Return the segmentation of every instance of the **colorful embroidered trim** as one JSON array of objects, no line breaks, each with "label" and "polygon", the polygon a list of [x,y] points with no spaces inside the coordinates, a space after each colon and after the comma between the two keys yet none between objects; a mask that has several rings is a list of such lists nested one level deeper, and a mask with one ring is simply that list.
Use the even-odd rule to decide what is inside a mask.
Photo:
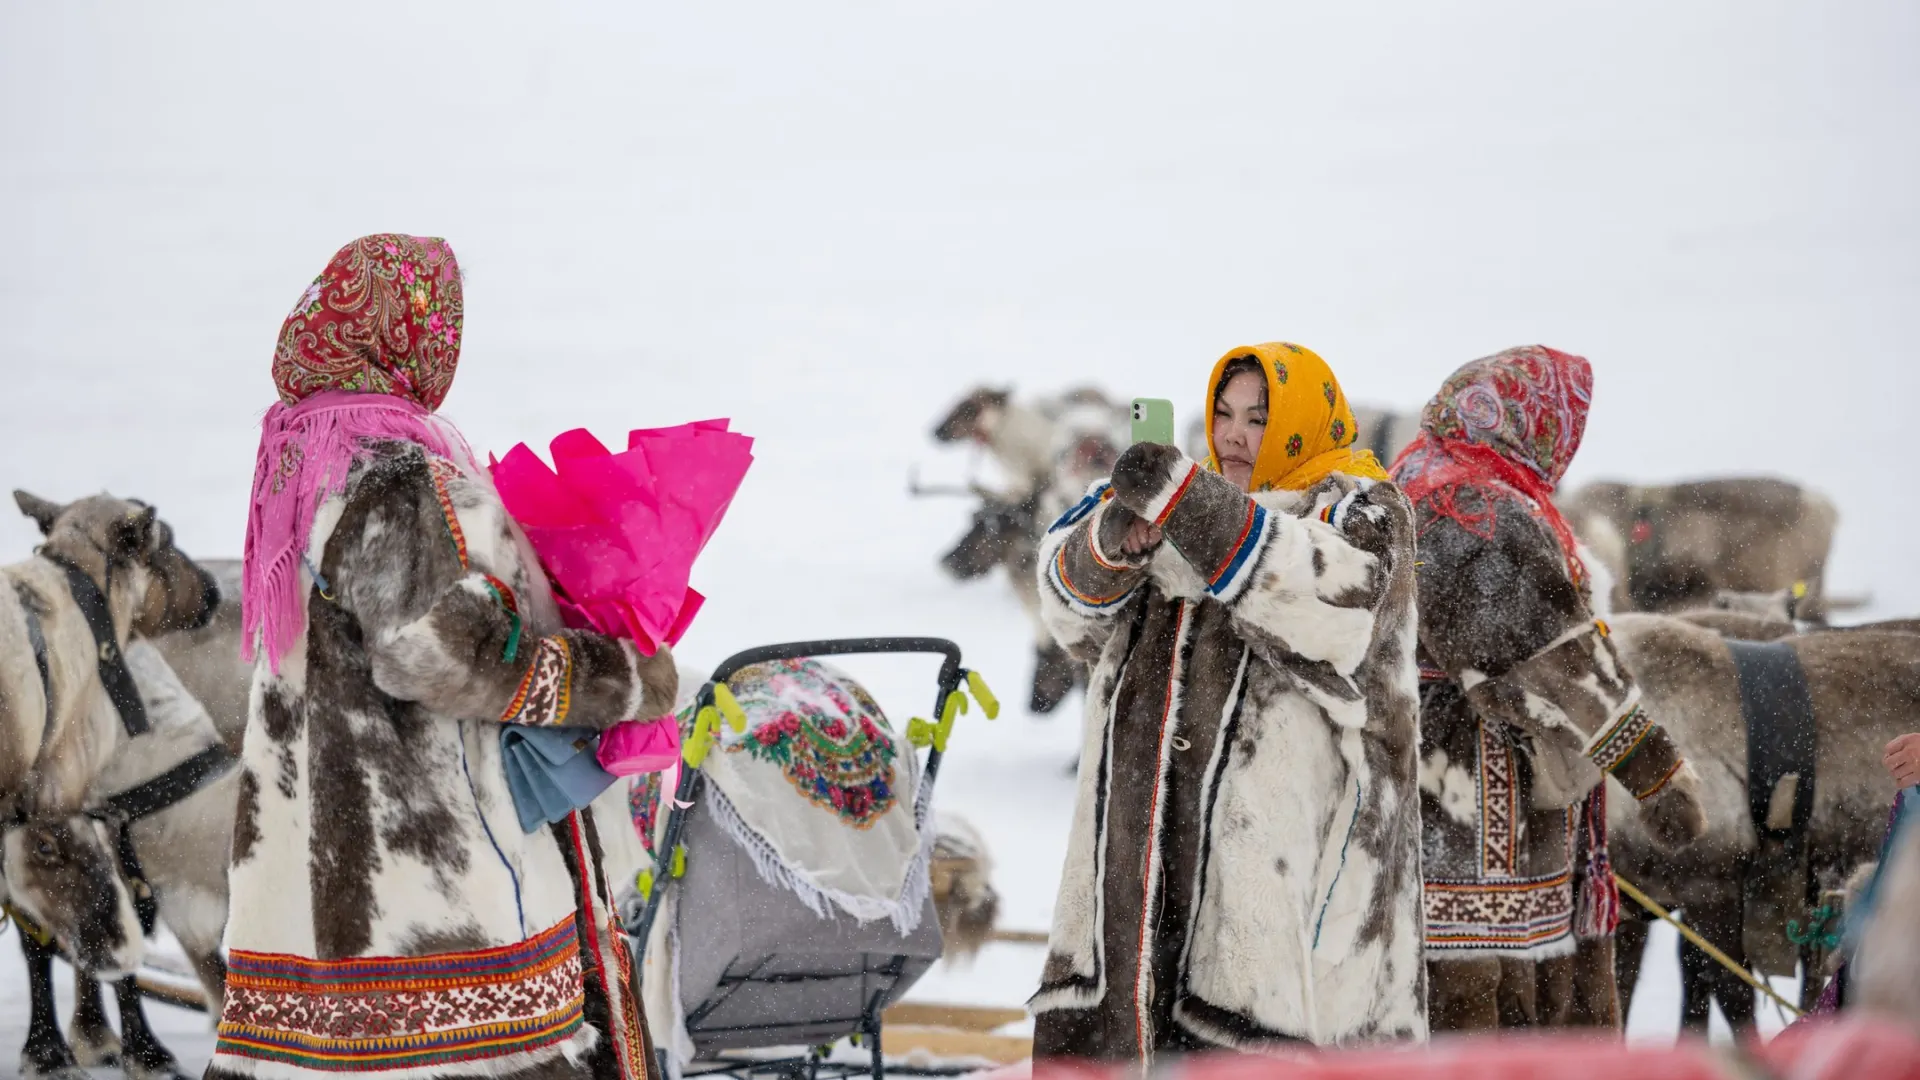
[{"label": "colorful embroidered trim", "polygon": [[459,475],[458,467],[444,458],[429,456],[428,463],[436,494],[462,569],[470,568],[468,546],[450,494],[450,482]]},{"label": "colorful embroidered trim", "polygon": [[1426,881],[1424,888],[1427,948],[1442,951],[1482,950],[1525,951],[1552,944],[1571,935],[1574,906],[1571,869],[1544,878],[1487,883]]},{"label": "colorful embroidered trim", "polygon": [[[1466,880],[1428,879],[1423,883],[1427,948],[1441,951],[1527,954],[1571,938],[1576,908],[1573,870],[1569,863],[1550,875]],[[1576,840],[1576,815],[1568,810],[1560,813],[1565,850],[1572,853]],[[1514,863],[1518,864],[1518,847],[1523,838],[1516,826]],[[1500,861],[1482,856],[1483,864]]]},{"label": "colorful embroidered trim", "polygon": [[1643,801],[1659,793],[1685,765],[1685,758],[1679,758],[1674,763],[1661,777],[1645,790],[1635,793],[1636,800]]},{"label": "colorful embroidered trim", "polygon": [[655,856],[655,825],[662,794],[661,773],[649,773],[630,782],[628,807],[632,825],[649,856]]},{"label": "colorful embroidered trim", "polygon": [[582,965],[573,918],[525,941],[488,950],[420,957],[374,957],[327,962],[292,956],[230,950],[224,1012],[218,1027],[217,1053],[329,1072],[382,1071],[473,1063],[548,1049],[571,1038],[583,1025]]},{"label": "colorful embroidered trim", "polygon": [[[600,866],[591,856],[583,834],[582,813],[577,810],[566,817],[570,842],[578,871],[578,911],[581,924],[587,929],[585,972],[593,976],[608,1000],[612,1031],[608,1033],[619,1060],[619,1076],[638,1078],[651,1076],[647,1054],[641,1044],[635,987],[631,978],[630,951],[625,938],[613,929],[613,915],[608,910],[608,926],[598,926],[596,897],[604,903],[607,893]],[[607,961],[611,955],[618,967],[610,968]]]},{"label": "colorful embroidered trim", "polygon": [[1208,585],[1209,592],[1219,598],[1235,585],[1241,573],[1265,538],[1268,514],[1258,503],[1248,500],[1249,511],[1240,536],[1236,541],[1233,549],[1216,570]]},{"label": "colorful embroidered trim", "polygon": [[1067,576],[1066,569],[1067,544],[1063,542],[1050,565],[1049,576],[1064,597],[1085,607],[1098,610],[1113,607],[1126,598],[1136,586],[1129,584],[1109,596],[1102,597],[1082,592],[1071,583]]},{"label": "colorful embroidered trim", "polygon": [[1070,508],[1048,528],[1049,533],[1072,527],[1093,512],[1103,502],[1111,498],[1112,494],[1110,482],[1100,481],[1080,501]]},{"label": "colorful embroidered trim", "polygon": [[1488,878],[1513,878],[1517,869],[1519,794],[1517,761],[1512,747],[1498,730],[1491,729],[1483,719],[1479,725],[1482,875]]},{"label": "colorful embroidered trim", "polygon": [[1193,463],[1171,493],[1166,496],[1164,504],[1156,508],[1151,504],[1146,508],[1152,512],[1150,519],[1155,526],[1164,525],[1190,487],[1195,477],[1200,472],[1200,465]]},{"label": "colorful embroidered trim", "polygon": [[1258,504],[1249,499],[1241,530],[1227,554],[1214,569],[1208,580],[1210,587],[1218,583],[1228,572],[1238,558],[1242,557],[1250,538],[1253,534],[1261,509]]},{"label": "colorful embroidered trim", "polygon": [[508,640],[503,648],[502,661],[509,664],[516,662],[522,635],[523,623],[514,593],[505,582],[490,574],[481,574],[497,603],[508,613],[510,625]]},{"label": "colorful embroidered trim", "polygon": [[1637,703],[1604,731],[1593,739],[1585,753],[1603,772],[1614,773],[1641,747],[1656,726]]},{"label": "colorful embroidered trim", "polygon": [[[450,482],[461,475],[456,465],[444,458],[429,456],[428,464],[437,499],[462,571],[471,571],[469,549],[451,497]],[[517,660],[522,633],[522,620],[513,591],[504,581],[490,574],[482,574],[497,603],[508,612],[510,623],[509,637],[503,650],[503,661],[510,664]]]},{"label": "colorful embroidered trim", "polygon": [[1106,558],[1101,551],[1097,539],[1098,528],[1087,529],[1088,549],[1095,563],[1104,569],[1117,573],[1127,573],[1140,569],[1140,567],[1117,563]]},{"label": "colorful embroidered trim", "polygon": [[534,657],[513,698],[502,715],[501,722],[536,726],[563,724],[569,712],[572,660],[570,647],[566,639],[556,634],[539,639]]}]

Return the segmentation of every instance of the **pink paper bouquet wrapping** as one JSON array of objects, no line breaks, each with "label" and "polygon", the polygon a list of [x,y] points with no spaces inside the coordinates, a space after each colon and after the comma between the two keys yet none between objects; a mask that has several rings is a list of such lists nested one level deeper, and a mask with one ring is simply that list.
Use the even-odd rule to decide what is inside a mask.
[{"label": "pink paper bouquet wrapping", "polygon": [[[552,468],[523,443],[489,465],[504,506],[525,532],[552,583],[564,619],[572,625],[630,640],[650,656],[663,644],[678,643],[704,599],[689,584],[692,565],[725,514],[752,461],[752,439],[728,430],[727,419],[629,432],[627,450],[613,453],[583,428],[567,432],[551,441]],[[660,770],[676,760],[679,731],[671,719],[622,724],[604,734],[597,754],[603,767],[619,776]]]},{"label": "pink paper bouquet wrapping", "polygon": [[670,715],[656,719],[625,721],[603,732],[596,750],[596,758],[603,769],[616,776],[632,776],[663,771],[678,763],[680,748],[679,729],[674,717]]}]

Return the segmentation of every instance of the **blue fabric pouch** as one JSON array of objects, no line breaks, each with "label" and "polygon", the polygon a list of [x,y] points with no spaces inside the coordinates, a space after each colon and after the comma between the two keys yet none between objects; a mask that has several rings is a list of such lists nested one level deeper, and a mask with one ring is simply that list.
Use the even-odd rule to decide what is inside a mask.
[{"label": "blue fabric pouch", "polygon": [[615,782],[615,777],[600,767],[595,754],[598,744],[598,732],[584,728],[522,726],[509,724],[502,727],[501,750],[508,785],[523,832],[532,833],[543,825],[563,821],[571,812],[585,807]]}]

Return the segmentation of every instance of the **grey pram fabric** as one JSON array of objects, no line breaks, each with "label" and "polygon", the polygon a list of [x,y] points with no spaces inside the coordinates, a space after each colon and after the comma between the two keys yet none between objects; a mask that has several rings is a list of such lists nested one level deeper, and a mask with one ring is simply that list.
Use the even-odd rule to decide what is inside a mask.
[{"label": "grey pram fabric", "polygon": [[829,1042],[862,1028],[866,1018],[900,998],[942,954],[942,937],[930,894],[916,930],[902,936],[886,918],[862,923],[839,911],[823,918],[813,913],[794,893],[763,880],[748,853],[717,824],[702,802],[689,812],[684,841],[691,856],[675,897],[679,991],[688,1033],[699,1057],[723,1050]]}]

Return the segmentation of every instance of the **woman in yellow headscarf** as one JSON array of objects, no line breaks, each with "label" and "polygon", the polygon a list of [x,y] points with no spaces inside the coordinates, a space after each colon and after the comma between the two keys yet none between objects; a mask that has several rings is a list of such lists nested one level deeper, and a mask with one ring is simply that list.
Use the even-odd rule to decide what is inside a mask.
[{"label": "woman in yellow headscarf", "polygon": [[1050,628],[1063,646],[1094,667],[1087,699],[1078,797],[1041,986],[1034,998],[1036,1058],[1071,1056],[1147,1061],[1158,1051],[1210,1048],[1269,1049],[1288,1043],[1338,1044],[1425,1037],[1416,744],[1416,685],[1412,510],[1369,453],[1352,451],[1354,421],[1336,377],[1315,353],[1278,343],[1234,349],[1215,364],[1208,388],[1208,463],[1196,463],[1171,445],[1137,444],[1122,455],[1112,476],[1051,528],[1040,549],[1042,606]]}]

